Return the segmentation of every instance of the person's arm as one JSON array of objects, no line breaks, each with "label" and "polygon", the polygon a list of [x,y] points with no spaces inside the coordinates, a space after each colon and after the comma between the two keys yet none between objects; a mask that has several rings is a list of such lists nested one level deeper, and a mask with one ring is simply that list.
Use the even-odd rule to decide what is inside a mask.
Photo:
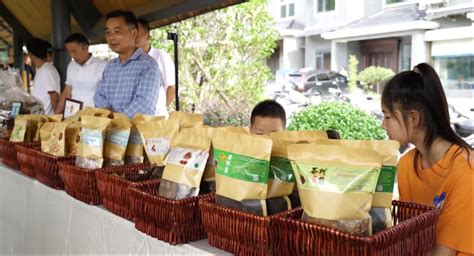
[{"label": "person's arm", "polygon": [[441,245],[437,243],[432,250],[431,255],[436,256],[452,256],[456,255],[456,251],[448,247]]},{"label": "person's arm", "polygon": [[55,113],[58,114],[62,114],[64,110],[65,102],[66,98],[71,98],[72,96],[72,88],[71,86],[66,84],[66,85],[63,91],[60,96],[57,104],[55,108]]},{"label": "person's arm", "polygon": [[123,109],[123,113],[131,118],[137,113],[145,114],[150,115],[155,115],[156,111],[156,106],[158,98],[159,90],[158,86],[156,86],[160,81],[160,76],[158,67],[157,62],[153,61],[149,62],[149,66],[141,76],[139,80],[139,84],[137,87],[131,103]]},{"label": "person's arm", "polygon": [[175,99],[175,85],[169,85],[166,91],[166,105],[168,108]]},{"label": "person's arm", "polygon": [[51,104],[53,111],[56,109],[59,99],[59,93],[58,95],[57,91],[48,91],[48,94],[50,97]]},{"label": "person's arm", "polygon": [[465,156],[461,155],[455,158],[450,171],[451,173],[447,178],[438,194],[439,195],[445,194],[445,199],[436,206],[441,206],[441,211],[436,224],[436,245],[431,252],[435,255],[451,255],[448,253],[459,252],[470,254],[474,254],[474,226],[473,213],[474,192],[472,189],[474,182],[474,173],[471,166],[466,162],[467,154]]},{"label": "person's arm", "polygon": [[161,51],[162,55],[163,65],[164,65],[163,70],[165,74],[164,77],[162,77],[166,91],[166,107],[169,107],[171,103],[175,100],[175,88],[176,83],[175,76],[175,65],[171,57],[167,52]]}]

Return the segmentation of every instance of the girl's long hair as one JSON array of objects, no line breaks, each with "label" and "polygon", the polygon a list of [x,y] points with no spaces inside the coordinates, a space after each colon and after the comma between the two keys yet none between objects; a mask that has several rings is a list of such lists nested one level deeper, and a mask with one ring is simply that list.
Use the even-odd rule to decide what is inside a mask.
[{"label": "girl's long hair", "polygon": [[[445,94],[439,77],[434,69],[429,64],[421,63],[414,67],[413,71],[405,71],[396,75],[388,81],[382,94],[382,104],[387,107],[390,113],[394,113],[396,108],[401,111],[404,123],[407,124],[408,118],[408,111],[413,110],[418,110],[421,114],[421,125],[425,128],[426,136],[424,139],[424,145],[429,150],[436,139],[440,138],[459,146],[460,150],[453,156],[455,157],[460,154],[465,150],[468,154],[468,164],[469,162],[471,146],[455,133],[450,125],[449,110]],[[417,172],[418,166],[419,151],[417,150],[415,154],[414,163],[414,167]]]}]

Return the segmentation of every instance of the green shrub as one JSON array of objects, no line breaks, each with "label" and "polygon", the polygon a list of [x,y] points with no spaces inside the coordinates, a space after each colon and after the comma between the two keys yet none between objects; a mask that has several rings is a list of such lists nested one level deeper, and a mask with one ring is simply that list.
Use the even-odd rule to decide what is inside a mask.
[{"label": "green shrub", "polygon": [[365,89],[370,89],[378,93],[380,93],[382,88],[380,88],[380,84],[384,81],[394,76],[394,72],[390,69],[385,68],[376,66],[369,66],[360,72],[358,75],[359,80],[365,85]]},{"label": "green shrub", "polygon": [[386,137],[385,131],[381,127],[380,122],[374,117],[355,107],[346,103],[331,102],[329,103],[324,103],[314,106],[310,106],[297,113],[293,118],[288,128],[290,130],[322,130],[333,129],[339,132],[339,133],[343,139],[356,139],[360,140],[365,139],[385,139]]},{"label": "green shrub", "polygon": [[348,71],[348,86],[350,93],[355,92],[355,91],[357,87],[358,73],[357,75],[358,70],[357,69],[359,61],[355,55],[351,55],[349,56]]}]

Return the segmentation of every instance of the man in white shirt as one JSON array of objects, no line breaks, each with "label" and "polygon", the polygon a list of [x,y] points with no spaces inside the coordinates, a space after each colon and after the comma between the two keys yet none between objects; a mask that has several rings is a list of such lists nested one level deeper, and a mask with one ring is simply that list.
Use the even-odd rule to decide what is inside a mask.
[{"label": "man in white shirt", "polygon": [[60,77],[58,72],[54,66],[51,63],[47,62],[47,47],[44,41],[38,38],[32,38],[27,42],[26,47],[28,51],[28,55],[36,69],[36,74],[33,83],[33,87],[31,91],[31,95],[39,99],[42,103],[46,114],[54,114],[54,110],[59,99],[60,83]]},{"label": "man in white shirt", "polygon": [[94,102],[93,98],[105,67],[108,62],[93,57],[89,50],[90,43],[84,35],[77,33],[75,33],[68,36],[65,41],[65,46],[72,59],[68,66],[66,82],[65,88],[62,93],[57,107],[55,113],[63,113],[66,98],[70,98],[83,102],[83,107],[94,107]]},{"label": "man in white shirt", "polygon": [[150,42],[151,37],[150,34],[150,29],[149,25],[147,21],[143,19],[137,19],[138,25],[137,46],[141,48],[143,52],[147,53],[157,61],[162,79],[164,84],[157,85],[160,89],[156,112],[158,116],[163,116],[168,117],[168,108],[175,98],[175,66],[173,61],[170,55],[166,52],[162,50],[153,48],[151,47]]}]

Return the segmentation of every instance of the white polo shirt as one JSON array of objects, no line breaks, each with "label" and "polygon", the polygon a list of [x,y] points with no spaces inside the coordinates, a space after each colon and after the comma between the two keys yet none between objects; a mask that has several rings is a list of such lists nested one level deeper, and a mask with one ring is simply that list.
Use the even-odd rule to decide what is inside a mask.
[{"label": "white polo shirt", "polygon": [[33,87],[31,91],[31,95],[39,99],[42,103],[46,114],[54,114],[54,110],[52,106],[50,96],[48,92],[54,91],[60,94],[60,77],[58,72],[54,66],[50,62],[46,62],[38,69],[33,82]]},{"label": "white polo shirt", "polygon": [[107,62],[96,58],[92,56],[82,65],[79,64],[72,59],[68,66],[67,73],[66,84],[71,86],[72,90],[71,94],[73,99],[83,102],[83,107],[88,107],[86,106],[94,107],[94,95],[100,80],[102,79],[102,74],[106,66]]},{"label": "white polo shirt", "polygon": [[153,48],[147,53],[156,60],[158,64],[163,84],[159,85],[160,87],[159,95],[157,103],[157,110],[156,112],[158,116],[163,116],[168,117],[168,112],[166,104],[166,95],[167,88],[171,85],[175,85],[175,66],[173,61],[170,55],[165,51]]}]

